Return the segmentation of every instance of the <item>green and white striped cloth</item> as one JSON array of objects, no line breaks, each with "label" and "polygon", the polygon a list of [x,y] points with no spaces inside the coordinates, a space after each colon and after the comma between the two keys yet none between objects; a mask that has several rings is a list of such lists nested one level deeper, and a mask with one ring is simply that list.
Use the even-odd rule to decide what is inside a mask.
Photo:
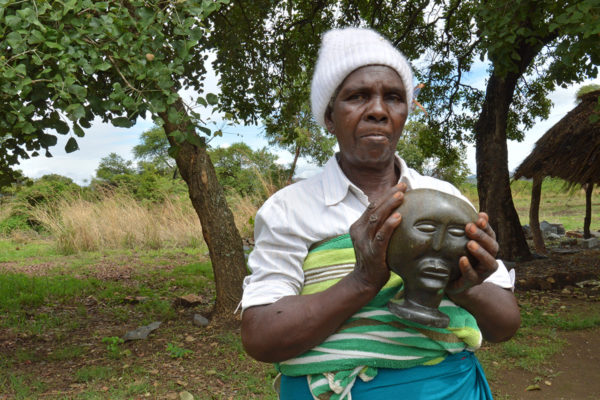
[{"label": "green and white striped cloth", "polygon": [[[466,349],[473,351],[481,346],[482,335],[473,316],[447,299],[443,300],[438,309],[450,317],[450,323],[447,329],[428,327],[397,317],[388,310],[387,303],[391,298],[400,299],[403,293],[402,279],[393,272],[389,281],[372,301],[356,313],[335,333],[318,346],[297,357],[276,364],[276,368],[283,374],[290,376],[300,376],[307,375],[310,388],[315,398],[336,400],[351,399],[350,391],[357,376],[366,382],[377,374],[376,368],[408,368],[420,365],[433,365],[443,361],[446,356]],[[311,249],[304,263],[305,283],[301,294],[309,294],[323,291],[340,280],[354,268],[355,256],[350,234],[346,234],[322,243]]]}]

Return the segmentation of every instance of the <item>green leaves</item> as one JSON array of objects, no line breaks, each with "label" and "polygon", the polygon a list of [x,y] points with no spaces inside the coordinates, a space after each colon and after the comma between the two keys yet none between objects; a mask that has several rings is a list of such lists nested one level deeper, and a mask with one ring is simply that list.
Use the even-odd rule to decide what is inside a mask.
[{"label": "green leaves", "polygon": [[49,147],[56,145],[57,141],[57,140],[56,136],[47,134],[41,134],[38,139],[42,146],[46,148]]},{"label": "green leaves", "polygon": [[215,105],[218,103],[218,96],[212,93],[208,93],[206,96],[206,100],[208,103],[209,104],[214,106]]},{"label": "green leaves", "polygon": [[70,153],[80,149],[79,148],[79,147],[76,140],[73,137],[69,138],[65,146],[65,149],[66,153]]},{"label": "green leaves", "polygon": [[[200,93],[204,73],[205,51],[198,43],[208,32],[201,20],[227,2],[195,0],[165,2],[160,0],[129,0],[126,7],[120,2],[81,0],[64,0],[49,2],[16,1],[2,2],[0,10],[0,140],[2,147],[0,154],[0,174],[20,159],[56,144],[56,138],[44,131],[53,127],[60,134],[70,133],[69,125],[57,116],[68,117],[76,137],[84,137],[84,131],[96,117],[111,122],[114,126],[124,128],[132,127],[138,117],[150,112],[152,118],[158,120],[158,115],[179,100],[178,93],[183,87],[195,89]],[[195,124],[199,122],[192,110],[187,117],[179,113],[169,113],[170,122]],[[70,138],[65,148],[68,153],[78,148],[76,138]],[[201,138],[194,133],[184,139],[197,145],[203,144]],[[211,94],[205,102],[205,106],[217,106],[218,97]]]},{"label": "green leaves", "polygon": [[116,127],[129,128],[133,126],[134,122],[125,117],[116,117],[111,120],[112,124]]}]

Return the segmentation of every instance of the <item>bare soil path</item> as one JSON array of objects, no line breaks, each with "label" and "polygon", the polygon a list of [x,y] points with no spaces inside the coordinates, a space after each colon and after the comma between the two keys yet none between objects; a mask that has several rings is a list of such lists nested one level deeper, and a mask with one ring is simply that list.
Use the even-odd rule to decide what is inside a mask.
[{"label": "bare soil path", "polygon": [[[556,334],[567,342],[560,352],[552,356],[547,362],[547,374],[542,376],[538,373],[518,368],[508,370],[489,381],[496,396],[496,400],[511,399],[539,400],[577,400],[600,399],[600,327],[586,330],[570,331],[557,331]],[[547,258],[517,264],[517,288],[516,293],[533,292],[554,300],[563,306],[574,309],[585,310],[600,303],[600,289],[589,284],[575,295],[576,284],[585,281],[591,282],[600,280],[600,249],[591,250],[563,249],[554,249]]]}]

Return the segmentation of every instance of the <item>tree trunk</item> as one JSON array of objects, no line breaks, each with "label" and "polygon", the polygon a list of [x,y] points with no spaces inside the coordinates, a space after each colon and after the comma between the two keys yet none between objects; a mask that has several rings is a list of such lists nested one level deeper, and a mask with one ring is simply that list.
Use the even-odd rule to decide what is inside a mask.
[{"label": "tree trunk", "polygon": [[592,196],[594,184],[591,182],[587,184],[586,191],[586,208],[584,222],[584,238],[587,239],[591,238],[591,233],[590,229],[591,221]]},{"label": "tree trunk", "polygon": [[[242,295],[242,283],[247,270],[243,250],[242,239],[235,225],[232,213],[226,201],[224,194],[205,146],[196,146],[186,141],[179,145],[180,149],[176,157],[177,167],[188,188],[192,204],[200,220],[204,239],[207,244],[215,278],[216,292],[216,303],[214,307],[214,315],[222,318],[231,319]],[[176,144],[173,138],[168,134],[177,130],[184,132],[191,127],[169,123],[168,112],[158,114],[165,121],[164,129],[168,139],[172,146]],[[175,104],[179,112],[186,112],[180,98]]]},{"label": "tree trunk", "polygon": [[533,181],[529,215],[530,221],[530,225],[533,237],[534,244],[537,254],[547,254],[543,237],[540,229],[539,218],[539,209],[541,194],[541,189],[543,177],[539,176],[534,176]]},{"label": "tree trunk", "polygon": [[504,79],[493,73],[488,82],[485,101],[482,106],[482,112],[475,126],[476,142],[477,184],[481,211],[487,212],[490,217],[490,223],[496,234],[500,249],[498,256],[509,260],[526,259],[531,259],[531,254],[529,250],[521,224],[512,199],[508,168],[506,131],[508,111],[518,77],[516,74],[509,74]]},{"label": "tree trunk", "polygon": [[289,176],[287,181],[287,185],[291,185],[292,181],[295,171],[300,153],[300,145],[296,144],[295,155],[292,164]]}]

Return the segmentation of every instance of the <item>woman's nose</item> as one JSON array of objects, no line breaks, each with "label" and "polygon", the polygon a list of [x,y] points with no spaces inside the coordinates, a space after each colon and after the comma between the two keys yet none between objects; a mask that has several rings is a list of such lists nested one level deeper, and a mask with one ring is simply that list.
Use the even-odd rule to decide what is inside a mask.
[{"label": "woman's nose", "polygon": [[367,116],[367,120],[375,122],[382,122],[387,120],[387,112],[382,97],[378,96],[373,96],[370,100],[368,105]]}]

